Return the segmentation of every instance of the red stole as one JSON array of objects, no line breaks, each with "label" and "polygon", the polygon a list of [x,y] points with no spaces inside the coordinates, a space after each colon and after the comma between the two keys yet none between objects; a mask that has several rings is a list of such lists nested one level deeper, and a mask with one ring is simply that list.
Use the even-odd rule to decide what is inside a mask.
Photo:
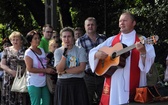
[{"label": "red stole", "polygon": [[[135,47],[132,51],[131,56],[130,71],[130,93],[129,91],[130,95],[130,101],[133,101],[135,94],[136,88],[139,87],[140,74],[140,70],[138,66],[139,62],[139,51],[135,50],[137,49]],[[112,77],[105,77],[104,85],[102,94],[101,99],[99,105],[109,105],[110,95],[111,78]],[[112,46],[113,46],[117,43],[120,42],[120,34],[121,36],[120,32],[114,39],[112,42]],[[137,35],[136,36],[134,44],[135,43],[137,42],[140,41]],[[133,62],[135,63],[132,63]]]}]

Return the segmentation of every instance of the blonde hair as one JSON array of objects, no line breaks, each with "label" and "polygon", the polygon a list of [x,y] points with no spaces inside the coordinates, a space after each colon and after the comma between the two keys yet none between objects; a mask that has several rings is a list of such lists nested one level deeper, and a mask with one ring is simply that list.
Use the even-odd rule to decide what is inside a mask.
[{"label": "blonde hair", "polygon": [[9,40],[11,40],[15,37],[20,37],[21,39],[22,35],[20,32],[16,31],[15,31],[11,33],[9,37]]},{"label": "blonde hair", "polygon": [[57,49],[59,47],[59,43],[54,39],[51,39],[49,42],[49,51],[52,52],[53,52],[52,49],[52,45],[55,44],[57,45]]},{"label": "blonde hair", "polygon": [[49,46],[52,44],[57,44],[56,40],[55,39],[51,39],[50,41],[49,39]]}]

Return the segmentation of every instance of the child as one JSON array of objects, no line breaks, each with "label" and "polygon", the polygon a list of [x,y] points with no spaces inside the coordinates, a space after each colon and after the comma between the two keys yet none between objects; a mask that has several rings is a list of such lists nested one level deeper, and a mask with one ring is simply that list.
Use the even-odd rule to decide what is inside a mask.
[{"label": "child", "polygon": [[54,53],[55,49],[59,47],[59,43],[57,41],[53,39],[52,38],[49,42],[49,52],[50,52]]}]

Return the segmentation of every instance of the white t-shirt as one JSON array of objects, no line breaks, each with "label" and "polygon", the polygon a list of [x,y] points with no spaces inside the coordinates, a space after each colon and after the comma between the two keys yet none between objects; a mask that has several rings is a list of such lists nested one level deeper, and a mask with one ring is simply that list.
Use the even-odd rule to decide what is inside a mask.
[{"label": "white t-shirt", "polygon": [[[42,87],[46,85],[46,75],[43,73],[32,73],[28,71],[27,72],[27,86],[31,86]],[[25,53],[24,57],[29,56],[33,61],[33,67],[36,68],[43,68],[43,67],[40,62],[38,58],[36,57],[38,56],[45,67],[46,67],[46,58],[45,60],[46,56],[44,51],[41,47],[40,49],[42,53],[41,55],[38,55],[36,52],[37,56],[35,55],[31,49],[27,49],[25,52]]]}]

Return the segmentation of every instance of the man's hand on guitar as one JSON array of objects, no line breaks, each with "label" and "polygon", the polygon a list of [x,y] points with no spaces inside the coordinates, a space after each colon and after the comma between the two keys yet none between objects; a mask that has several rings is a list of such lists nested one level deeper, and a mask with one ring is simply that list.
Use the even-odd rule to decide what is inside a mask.
[{"label": "man's hand on guitar", "polygon": [[106,53],[102,51],[99,51],[95,53],[95,58],[103,60],[108,57],[108,53],[107,55]]},{"label": "man's hand on guitar", "polygon": [[141,53],[139,54],[146,54],[146,50],[144,45],[142,44],[140,43],[142,42],[136,42],[135,47],[136,45],[136,49]]}]

